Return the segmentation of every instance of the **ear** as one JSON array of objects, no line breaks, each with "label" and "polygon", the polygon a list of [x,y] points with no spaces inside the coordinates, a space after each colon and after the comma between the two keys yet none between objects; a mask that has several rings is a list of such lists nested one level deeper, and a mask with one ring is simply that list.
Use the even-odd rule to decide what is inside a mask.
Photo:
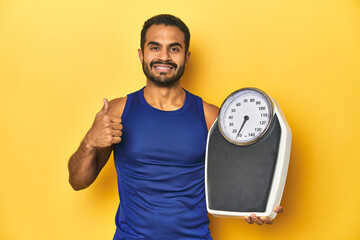
[{"label": "ear", "polygon": [[188,51],[185,56],[185,62],[186,64],[189,60],[191,53],[192,52]]},{"label": "ear", "polygon": [[141,49],[138,49],[138,55],[141,62],[142,64],[143,60],[143,54]]}]

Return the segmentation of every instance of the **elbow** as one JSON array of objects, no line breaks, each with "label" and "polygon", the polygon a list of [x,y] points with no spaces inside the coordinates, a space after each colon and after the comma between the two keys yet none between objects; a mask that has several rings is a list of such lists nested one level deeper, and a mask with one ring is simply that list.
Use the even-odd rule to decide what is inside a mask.
[{"label": "elbow", "polygon": [[83,189],[85,189],[78,186],[70,184],[73,190],[78,191],[79,191]]},{"label": "elbow", "polygon": [[76,183],[70,176],[69,178],[69,183],[73,189],[73,190],[78,191],[82,190],[88,187],[89,186],[87,186],[83,184]]}]

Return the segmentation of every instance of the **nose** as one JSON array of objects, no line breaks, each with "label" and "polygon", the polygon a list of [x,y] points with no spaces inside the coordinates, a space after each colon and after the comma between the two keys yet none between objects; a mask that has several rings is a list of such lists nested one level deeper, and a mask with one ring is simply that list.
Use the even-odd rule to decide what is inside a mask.
[{"label": "nose", "polygon": [[167,61],[171,60],[171,57],[168,50],[165,48],[159,53],[159,59],[163,61]]}]

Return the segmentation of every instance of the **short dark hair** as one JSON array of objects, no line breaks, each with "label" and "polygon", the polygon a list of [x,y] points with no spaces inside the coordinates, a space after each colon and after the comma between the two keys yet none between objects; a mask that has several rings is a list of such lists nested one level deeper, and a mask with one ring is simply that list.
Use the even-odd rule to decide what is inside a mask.
[{"label": "short dark hair", "polygon": [[146,39],[146,33],[149,27],[150,28],[153,24],[157,25],[174,26],[178,27],[184,34],[185,44],[185,54],[188,51],[190,42],[190,32],[188,28],[184,22],[180,19],[179,18],[172,15],[166,14],[161,14],[153,17],[149,19],[144,23],[141,33],[141,44],[140,42],[142,52],[144,52],[144,47]]}]

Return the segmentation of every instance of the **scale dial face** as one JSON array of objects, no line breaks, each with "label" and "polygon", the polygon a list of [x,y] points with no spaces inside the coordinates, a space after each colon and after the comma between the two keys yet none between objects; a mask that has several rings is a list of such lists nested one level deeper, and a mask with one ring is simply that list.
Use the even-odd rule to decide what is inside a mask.
[{"label": "scale dial face", "polygon": [[237,145],[249,145],[259,140],[267,131],[273,119],[273,103],[267,94],[260,90],[255,88],[244,88],[234,92],[228,97],[226,98],[221,107],[218,118],[218,124],[221,134],[230,142]]}]

